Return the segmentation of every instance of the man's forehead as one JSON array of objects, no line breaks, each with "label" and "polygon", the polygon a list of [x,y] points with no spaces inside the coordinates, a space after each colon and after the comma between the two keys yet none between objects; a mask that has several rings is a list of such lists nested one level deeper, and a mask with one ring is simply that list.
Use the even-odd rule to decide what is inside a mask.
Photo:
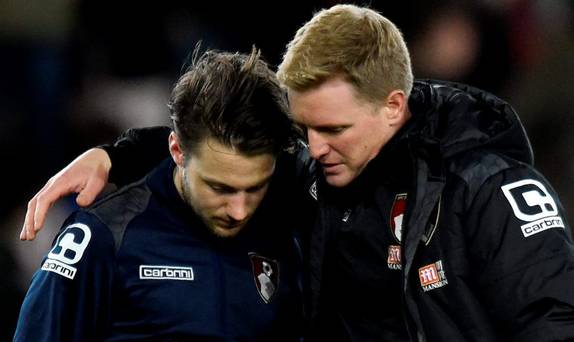
[{"label": "man's forehead", "polygon": [[240,188],[254,186],[266,181],[273,174],[275,163],[275,158],[271,153],[267,153],[252,155],[248,155],[226,146],[213,139],[207,139],[199,145],[198,151],[191,160],[191,165],[202,179],[210,182],[217,183]]},{"label": "man's forehead", "polygon": [[294,122],[302,126],[312,128],[333,128],[352,125],[365,114],[377,114],[379,106],[370,102],[359,99],[356,95],[353,87],[350,83],[338,78],[335,78],[323,83],[320,87],[302,91],[291,90],[289,98],[291,117]]},{"label": "man's forehead", "polygon": [[241,170],[241,166],[234,172],[219,172],[223,169],[207,170],[203,169],[198,172],[199,177],[206,183],[213,185],[226,187],[238,190],[244,190],[265,185],[271,180],[274,169],[274,165],[270,165],[269,167],[266,167],[259,172],[255,172],[250,169]]}]

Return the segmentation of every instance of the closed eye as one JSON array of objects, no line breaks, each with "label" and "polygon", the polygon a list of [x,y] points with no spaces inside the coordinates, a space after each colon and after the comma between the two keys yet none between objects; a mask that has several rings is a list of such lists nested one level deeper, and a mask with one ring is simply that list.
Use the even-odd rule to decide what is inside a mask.
[{"label": "closed eye", "polygon": [[[228,195],[236,193],[242,190],[223,184],[217,182],[205,181],[205,182],[213,192],[223,195]],[[250,193],[255,193],[262,190],[270,183],[271,177],[268,177],[259,183],[255,185],[244,190],[245,192]]]},{"label": "closed eye", "polygon": [[215,192],[219,194],[231,194],[236,192],[237,190],[233,188],[222,185],[214,184],[208,184],[211,189]]},{"label": "closed eye", "polygon": [[246,192],[251,193],[255,193],[261,190],[267,186],[268,182],[264,182],[266,183],[263,183],[253,187],[247,189]]},{"label": "closed eye", "polygon": [[315,129],[319,132],[331,135],[334,135],[339,134],[345,131],[349,126],[328,126],[326,127],[322,127]]}]

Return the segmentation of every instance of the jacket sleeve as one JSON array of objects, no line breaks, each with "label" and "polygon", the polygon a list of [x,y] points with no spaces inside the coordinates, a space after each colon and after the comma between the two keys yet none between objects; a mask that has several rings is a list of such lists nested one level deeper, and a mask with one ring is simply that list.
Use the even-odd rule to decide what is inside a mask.
[{"label": "jacket sleeve", "polygon": [[112,162],[112,166],[109,177],[109,181],[119,186],[125,185],[138,180],[144,176],[162,161],[169,156],[168,139],[171,129],[164,126],[155,126],[157,127],[135,128],[129,129],[120,136],[114,144],[103,145],[99,146],[107,152]]},{"label": "jacket sleeve", "polygon": [[478,281],[477,288],[483,303],[500,330],[504,331],[506,341],[543,341],[574,340],[574,247],[569,226],[565,220],[564,211],[555,192],[546,180],[529,166],[521,166],[506,170],[490,178],[480,189],[473,201],[468,218],[468,225],[473,227],[473,236],[469,238],[471,259],[476,266],[475,273]]},{"label": "jacket sleeve", "polygon": [[44,259],[40,268],[34,275],[22,305],[13,341],[102,341],[108,329],[110,321],[110,304],[112,300],[112,287],[114,275],[114,243],[110,231],[92,216],[79,212],[72,215],[64,224],[53,244],[52,248]]}]

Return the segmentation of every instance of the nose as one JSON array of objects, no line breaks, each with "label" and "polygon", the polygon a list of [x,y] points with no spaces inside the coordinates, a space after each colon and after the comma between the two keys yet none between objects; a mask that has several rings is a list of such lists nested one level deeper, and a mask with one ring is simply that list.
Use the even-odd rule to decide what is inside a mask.
[{"label": "nose", "polygon": [[307,137],[309,145],[309,149],[311,157],[316,160],[319,160],[326,155],[329,151],[329,146],[325,138],[318,132],[312,129],[307,129]]},{"label": "nose", "polygon": [[228,200],[227,205],[227,210],[226,212],[228,216],[234,220],[239,221],[246,219],[249,214],[248,199],[248,194],[242,192],[238,192],[238,193],[231,195]]}]

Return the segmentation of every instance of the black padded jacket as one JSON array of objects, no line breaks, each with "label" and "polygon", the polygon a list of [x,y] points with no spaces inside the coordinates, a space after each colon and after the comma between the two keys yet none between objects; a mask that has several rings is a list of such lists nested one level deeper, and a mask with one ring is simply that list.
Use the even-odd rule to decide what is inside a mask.
[{"label": "black padded jacket", "polygon": [[[353,223],[380,220],[373,228],[387,226],[392,215],[387,208],[374,208],[364,203],[379,203],[379,197],[392,195],[382,180],[404,182],[406,207],[403,214],[399,253],[388,245],[374,245],[380,260],[364,260],[360,252],[347,261],[355,267],[357,282],[368,283],[367,262],[387,264],[395,263],[401,275],[401,307],[396,315],[401,316],[412,341],[547,341],[574,340],[574,246],[563,209],[554,190],[534,168],[532,151],[524,129],[513,109],[506,103],[493,95],[465,85],[434,81],[416,81],[409,102],[413,118],[380,152],[354,184],[368,183],[352,196],[329,188],[304,149],[299,151],[295,165],[306,190],[316,198],[317,215],[304,246],[307,263],[307,312],[311,328],[310,339],[324,340],[325,334],[334,340],[351,341],[384,340],[392,338],[381,336],[374,312],[369,322],[353,325],[351,321],[324,322],[325,313],[334,308],[323,303],[344,297],[352,303],[354,293],[337,293],[337,284],[329,286],[336,296],[325,297],[325,271],[333,258],[324,258],[335,245],[339,229],[353,229]],[[130,130],[114,145],[105,147],[112,159],[112,179],[121,183],[137,177],[136,169],[143,173],[167,154],[167,127],[145,130]],[[357,244],[357,252],[364,247]]]}]

